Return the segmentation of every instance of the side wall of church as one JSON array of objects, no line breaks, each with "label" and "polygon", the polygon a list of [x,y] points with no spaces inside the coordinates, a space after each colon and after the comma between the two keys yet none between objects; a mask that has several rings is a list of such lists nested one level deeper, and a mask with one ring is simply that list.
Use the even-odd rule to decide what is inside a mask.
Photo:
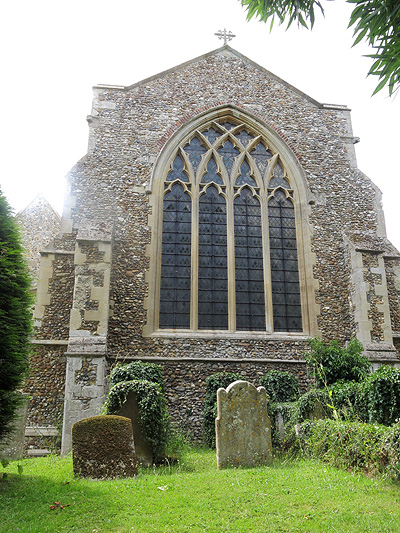
[{"label": "side wall of church", "polygon": [[[59,250],[73,250],[75,233],[88,221],[113,227],[107,342],[106,354],[110,363],[142,358],[162,363],[167,382],[169,399],[175,418],[199,435],[205,377],[217,371],[224,370],[237,371],[254,379],[275,364],[299,374],[303,388],[307,382],[303,358],[307,345],[307,334],[345,341],[359,333],[358,308],[366,304],[353,298],[357,285],[364,282],[361,252],[354,243],[367,234],[378,244],[381,262],[387,245],[381,225],[376,190],[370,180],[356,168],[349,110],[341,106],[322,106],[250,62],[225,52],[208,56],[128,88],[96,87],[90,124],[89,152],[69,174],[70,194],[63,220],[65,236],[56,243]],[[152,174],[159,152],[183,124],[209,109],[229,104],[262,121],[286,143],[302,168],[307,196],[303,201],[304,224],[311,237],[306,255],[314,277],[307,282],[313,287],[314,301],[310,303],[317,328],[303,335],[230,338],[194,338],[178,336],[143,336],[143,329],[154,304],[149,298],[149,270],[156,230],[152,208]],[[53,260],[53,272],[49,279],[49,301],[43,306],[41,329],[37,337],[47,340],[68,338],[72,294],[73,264],[72,255]],[[398,288],[391,273],[397,263],[387,263],[390,310],[394,328],[398,327]],[[364,319],[368,335],[379,337],[389,316],[388,312]],[[65,290],[59,290],[54,278],[60,261],[65,261]],[[77,329],[89,336],[97,333],[83,321]],[[361,274],[354,276],[352,263],[357,265]],[[51,357],[52,347],[42,348]],[[367,321],[375,319],[375,327]],[[376,305],[383,303],[377,298]]]}]

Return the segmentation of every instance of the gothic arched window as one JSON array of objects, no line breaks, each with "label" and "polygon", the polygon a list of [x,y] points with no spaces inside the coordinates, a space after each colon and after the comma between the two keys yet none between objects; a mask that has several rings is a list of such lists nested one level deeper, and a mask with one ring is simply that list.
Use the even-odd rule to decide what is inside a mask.
[{"label": "gothic arched window", "polygon": [[245,124],[235,119],[213,120],[192,133],[175,151],[168,170],[164,173],[160,269],[157,276],[159,287],[156,306],[155,329],[164,330],[208,331],[303,332],[296,232],[295,207],[296,200],[292,184],[280,155],[270,147],[264,137]]}]

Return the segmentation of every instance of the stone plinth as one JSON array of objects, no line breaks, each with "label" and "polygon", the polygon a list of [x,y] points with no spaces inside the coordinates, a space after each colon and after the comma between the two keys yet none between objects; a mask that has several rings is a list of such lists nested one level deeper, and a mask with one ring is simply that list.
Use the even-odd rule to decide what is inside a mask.
[{"label": "stone plinth", "polygon": [[131,422],[129,418],[111,415],[86,418],[74,424],[72,428],[73,469],[75,475],[97,479],[124,477],[131,477],[137,475],[137,462],[134,447]]},{"label": "stone plinth", "polygon": [[272,453],[270,420],[268,415],[266,391],[264,387],[255,388],[251,383],[244,381],[235,381],[226,390],[221,388],[217,392],[216,446],[217,450],[217,467],[222,468],[230,466],[252,466],[269,463]]}]

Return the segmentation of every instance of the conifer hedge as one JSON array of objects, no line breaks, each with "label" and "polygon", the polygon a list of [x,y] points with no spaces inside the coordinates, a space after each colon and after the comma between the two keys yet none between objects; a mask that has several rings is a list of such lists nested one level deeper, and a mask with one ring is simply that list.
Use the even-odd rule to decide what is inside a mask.
[{"label": "conifer hedge", "polygon": [[29,361],[29,343],[31,331],[31,308],[33,301],[31,290],[30,277],[23,256],[23,251],[20,239],[19,230],[8,203],[0,189],[0,441],[4,440],[10,433],[14,416],[20,401],[20,396],[16,391],[22,385],[27,373]]}]

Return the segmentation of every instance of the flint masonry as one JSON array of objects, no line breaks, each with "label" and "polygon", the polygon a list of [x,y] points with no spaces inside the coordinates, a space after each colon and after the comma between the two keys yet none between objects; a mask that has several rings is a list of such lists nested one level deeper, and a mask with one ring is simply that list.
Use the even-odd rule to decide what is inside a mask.
[{"label": "flint masonry", "polygon": [[31,435],[38,426],[62,431],[62,451],[69,452],[71,425],[78,420],[98,414],[107,391],[107,374],[114,363],[140,359],[155,362],[163,366],[172,421],[200,438],[205,378],[216,371],[234,371],[255,384],[268,369],[280,369],[295,372],[304,388],[308,380],[302,354],[307,348],[307,338],[317,335],[344,342],[357,335],[374,365],[400,362],[400,255],[386,238],[380,191],[357,167],[349,109],[345,106],[321,104],[225,44],[219,49],[130,86],[96,86],[89,123],[89,151],[67,175],[69,191],[65,201],[60,233],[42,253],[36,312],[35,353],[27,389],[31,396],[29,423]]}]

